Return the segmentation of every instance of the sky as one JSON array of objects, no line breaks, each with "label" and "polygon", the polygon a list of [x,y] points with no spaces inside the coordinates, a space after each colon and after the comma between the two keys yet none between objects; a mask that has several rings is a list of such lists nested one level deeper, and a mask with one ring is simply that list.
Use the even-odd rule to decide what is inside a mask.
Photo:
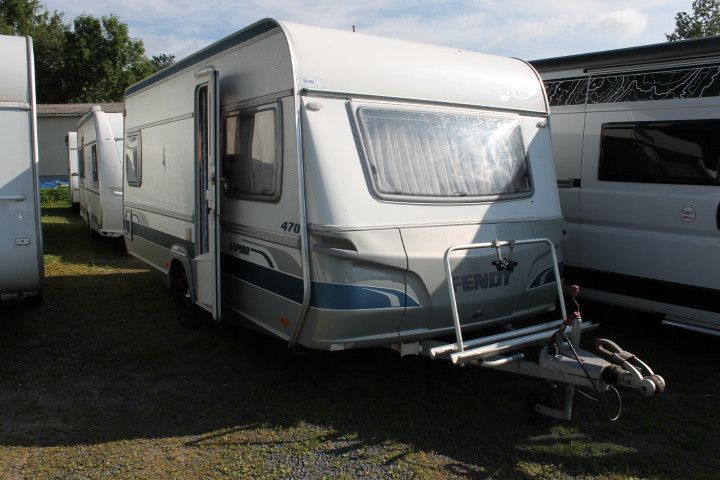
[{"label": "sky", "polygon": [[147,54],[172,53],[179,59],[264,17],[334,28],[351,30],[353,25],[361,32],[483,52],[529,59],[544,58],[662,42],[674,28],[674,17],[677,12],[690,10],[691,0],[516,0],[365,0],[353,2],[321,0],[45,0],[48,9],[62,11],[67,21],[82,13],[100,16],[115,13],[129,26],[131,36],[144,40]]}]

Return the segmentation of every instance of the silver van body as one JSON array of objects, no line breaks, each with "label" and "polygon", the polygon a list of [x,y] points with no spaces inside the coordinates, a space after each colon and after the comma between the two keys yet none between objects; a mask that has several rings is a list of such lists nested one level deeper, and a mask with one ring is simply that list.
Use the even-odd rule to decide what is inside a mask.
[{"label": "silver van body", "polygon": [[720,37],[715,37],[533,61],[545,81],[550,102],[553,143],[560,196],[568,238],[564,244],[566,280],[583,284],[585,298],[665,315],[665,323],[720,336],[720,69]]},{"label": "silver van body", "polygon": [[3,148],[0,172],[0,272],[4,272],[0,277],[0,299],[21,299],[25,297],[39,296],[42,290],[42,280],[44,271],[38,171],[37,127],[35,103],[35,75],[32,42],[32,38],[0,35],[0,62],[3,66],[0,76],[0,144]]},{"label": "silver van body", "polygon": [[31,37],[7,36],[1,35],[0,40],[0,62],[3,66],[3,72],[0,78],[0,143],[3,149],[0,168],[0,273],[0,299],[19,299],[35,296],[40,299],[44,271],[39,188],[34,65],[32,41]]},{"label": "silver van body", "polygon": [[[280,338],[312,348],[335,350],[365,346],[390,345],[453,333],[453,323],[442,255],[453,245],[512,239],[545,237],[558,246],[562,241],[561,217],[547,119],[547,104],[539,77],[530,65],[518,60],[355,33],[263,20],[222,40],[126,90],[123,199],[125,239],[128,251],[164,274],[169,286],[180,272],[188,279],[192,301],[220,318],[243,321]],[[557,294],[550,249],[536,244],[512,248],[513,269],[501,271],[492,264],[498,258],[492,249],[458,253],[451,260],[459,316],[465,332],[505,324],[555,309]]]}]

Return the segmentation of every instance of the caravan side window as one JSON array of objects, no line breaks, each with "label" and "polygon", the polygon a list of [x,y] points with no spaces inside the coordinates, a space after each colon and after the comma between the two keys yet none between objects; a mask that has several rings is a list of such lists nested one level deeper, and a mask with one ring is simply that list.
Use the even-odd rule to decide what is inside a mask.
[{"label": "caravan side window", "polygon": [[79,175],[80,179],[84,179],[85,177],[85,169],[84,146],[84,137],[81,137],[81,140],[78,155],[79,153],[79,163],[78,167],[79,171]]},{"label": "caravan side window", "polygon": [[94,143],[91,147],[91,165],[92,181],[95,185],[98,183],[98,174],[97,151],[96,146]]},{"label": "caravan side window", "polygon": [[640,122],[626,123],[610,123],[602,125],[601,136],[601,147],[598,176],[599,181],[608,181],[651,183],[719,185],[720,133],[720,120]]},{"label": "caravan side window", "polygon": [[275,104],[234,112],[226,116],[224,121],[225,137],[223,157],[223,172],[225,180],[225,193],[231,197],[239,197],[265,201],[277,201],[280,196],[281,167],[280,120],[279,107]]},{"label": "caravan side window", "polygon": [[125,172],[127,183],[128,185],[137,187],[141,185],[142,173],[141,146],[141,137],[140,132],[127,135],[125,147]]}]

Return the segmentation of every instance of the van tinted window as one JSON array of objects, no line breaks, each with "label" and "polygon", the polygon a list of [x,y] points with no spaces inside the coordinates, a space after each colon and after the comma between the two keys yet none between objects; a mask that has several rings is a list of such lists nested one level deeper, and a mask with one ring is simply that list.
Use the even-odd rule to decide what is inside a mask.
[{"label": "van tinted window", "polygon": [[425,197],[430,200],[453,200],[492,196],[530,193],[531,187],[529,171],[519,120],[515,117],[471,112],[460,112],[414,108],[362,106],[356,112],[364,147],[368,173],[376,193],[383,196]]},{"label": "van tinted window", "polygon": [[697,184],[719,185],[720,131],[720,120],[697,121],[616,123],[604,124],[601,131],[601,147],[598,180],[649,183]]},{"label": "van tinted window", "polygon": [[280,161],[280,149],[278,145],[278,110],[274,105],[233,113],[225,118],[225,149],[223,157],[223,169],[225,180],[225,191],[230,196],[241,196],[261,200],[275,200],[279,197]]}]

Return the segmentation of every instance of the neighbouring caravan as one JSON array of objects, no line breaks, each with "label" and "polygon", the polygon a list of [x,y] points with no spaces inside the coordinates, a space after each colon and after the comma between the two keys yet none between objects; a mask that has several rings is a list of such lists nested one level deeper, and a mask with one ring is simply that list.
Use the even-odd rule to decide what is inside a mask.
[{"label": "neighbouring caravan", "polygon": [[[124,142],[124,223],[127,251],[160,271],[177,298],[181,321],[190,322],[196,305],[212,313],[214,318],[242,322],[296,345],[329,350],[391,345],[400,352],[445,357],[459,364],[483,361],[483,365],[535,376],[561,375],[563,383],[594,385],[572,360],[560,374],[558,361],[568,352],[563,319],[517,328],[519,322],[549,311],[565,319],[556,249],[562,238],[561,216],[547,125],[547,105],[539,75],[524,61],[349,32],[262,20],[126,89]],[[545,352],[539,362],[496,355],[557,339],[558,355]],[[663,388],[644,374],[626,383],[651,394]],[[576,320],[572,332],[577,343],[582,325]],[[455,334],[455,344],[432,340]],[[514,327],[490,335],[488,327]],[[554,414],[569,416],[569,405]],[[465,342],[463,334],[477,337]]]},{"label": "neighbouring caravan", "polygon": [[0,144],[2,151],[0,158],[0,300],[26,298],[30,301],[40,301],[44,269],[39,194],[34,65],[32,42],[31,37],[7,36],[1,35],[0,40],[0,62],[3,66],[3,72],[0,78]]},{"label": "neighbouring caravan", "polygon": [[71,201],[74,209],[79,209],[80,199],[79,174],[79,160],[77,138],[77,132],[68,132],[66,136],[66,146],[69,182]]},{"label": "neighbouring caravan", "polygon": [[93,106],[90,112],[79,120],[76,135],[78,143],[79,173],[78,177],[80,209],[80,213],[92,231],[108,237],[118,237],[123,235],[122,206],[122,145],[123,118],[121,113],[104,113],[100,106]]},{"label": "neighbouring caravan", "polygon": [[564,244],[566,281],[582,283],[585,296],[600,301],[665,314],[667,323],[708,333],[720,334],[720,37],[715,37],[534,61],[545,82],[551,109],[551,127],[560,195],[568,237]]}]

